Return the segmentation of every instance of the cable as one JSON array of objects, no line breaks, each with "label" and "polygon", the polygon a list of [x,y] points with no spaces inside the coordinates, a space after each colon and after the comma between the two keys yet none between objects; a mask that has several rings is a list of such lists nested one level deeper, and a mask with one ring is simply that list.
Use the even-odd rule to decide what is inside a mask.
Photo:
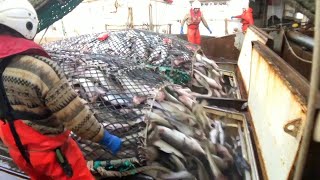
[{"label": "cable", "polygon": [[38,44],[41,44],[41,42],[43,38],[47,32],[47,29],[48,31],[49,27],[47,27],[39,42]]},{"label": "cable", "polygon": [[301,61],[303,61],[303,62],[312,64],[312,60],[310,60],[304,59],[298,56],[294,51],[290,45],[288,40],[284,32],[284,37],[286,42],[288,46],[288,48],[295,57]]},{"label": "cable", "polygon": [[152,5],[150,2],[149,7],[149,25],[150,25],[149,29],[152,31],[154,31],[153,20],[153,18],[152,13],[153,13],[152,9]]},{"label": "cable", "polygon": [[129,29],[133,29],[134,28],[133,19],[133,11],[132,7],[128,7],[128,17],[127,21],[128,27]]}]

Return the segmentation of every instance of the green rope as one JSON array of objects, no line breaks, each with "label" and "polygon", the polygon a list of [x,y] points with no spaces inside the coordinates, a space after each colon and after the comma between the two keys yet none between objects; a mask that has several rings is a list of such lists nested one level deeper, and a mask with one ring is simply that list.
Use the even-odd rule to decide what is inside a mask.
[{"label": "green rope", "polygon": [[164,74],[165,78],[171,82],[172,83],[183,85],[187,84],[191,79],[190,74],[184,71],[177,69],[175,69],[171,67],[166,67],[162,66],[158,67],[159,66],[146,65],[146,67],[154,70],[158,70],[160,72]]},{"label": "green rope", "polygon": [[119,164],[111,164],[110,161],[94,161],[94,165],[93,166],[94,170],[96,170],[100,167],[102,167],[108,170],[116,170],[120,172],[125,172],[130,170],[134,170],[136,168],[134,164],[128,160],[125,161]]},{"label": "green rope", "polygon": [[119,172],[123,172],[128,171],[131,169],[135,169],[136,168],[134,164],[129,161],[125,161],[119,169]]},{"label": "green rope", "polygon": [[94,170],[95,170],[99,169],[97,168],[103,166],[101,165],[101,161],[94,161],[94,167],[93,165]]}]

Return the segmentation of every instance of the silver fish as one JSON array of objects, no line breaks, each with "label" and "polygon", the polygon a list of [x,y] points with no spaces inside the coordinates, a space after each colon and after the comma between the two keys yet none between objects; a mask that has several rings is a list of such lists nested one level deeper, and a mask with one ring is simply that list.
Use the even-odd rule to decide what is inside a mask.
[{"label": "silver fish", "polygon": [[206,80],[199,75],[198,74],[194,74],[194,76],[198,82],[200,84],[204,87],[205,87],[208,93],[205,95],[197,93],[192,93],[192,95],[194,95],[198,97],[211,97],[213,93],[209,86],[209,84],[205,81]]},{"label": "silver fish", "polygon": [[210,139],[213,144],[217,144],[218,140],[218,138],[219,132],[217,128],[212,128],[209,134],[210,134]]},{"label": "silver fish", "polygon": [[165,119],[168,119],[171,125],[172,124],[177,129],[181,132],[188,136],[193,137],[194,137],[194,133],[190,126],[187,125],[179,121],[174,118],[170,117],[165,117]]},{"label": "silver fish", "polygon": [[169,174],[163,174],[159,177],[162,179],[167,180],[175,180],[179,179],[190,180],[195,180],[195,178],[192,174],[187,171],[182,171],[178,172],[172,172]]},{"label": "silver fish", "polygon": [[108,94],[103,95],[103,97],[102,97],[104,101],[111,103],[112,105],[119,106],[133,106],[132,101],[132,99],[125,95],[111,92],[106,93]]},{"label": "silver fish", "polygon": [[183,95],[181,97],[180,95],[178,99],[184,104],[184,105],[190,109],[192,109],[193,103],[194,103],[192,99],[187,96]]},{"label": "silver fish", "polygon": [[207,146],[206,151],[207,157],[211,168],[209,169],[211,169],[215,179],[220,180],[222,180],[226,178],[221,172],[217,165],[213,159],[212,155],[211,154],[208,147]]},{"label": "silver fish", "polygon": [[158,140],[156,141],[151,144],[159,148],[160,150],[169,154],[173,154],[182,159],[185,160],[185,158],[183,154],[178,150],[166,142],[162,140]]},{"label": "silver fish", "polygon": [[162,117],[157,114],[153,112],[151,112],[148,110],[143,109],[142,112],[147,116],[150,121],[155,123],[161,125],[171,128],[174,128],[169,122]]},{"label": "silver fish", "polygon": [[156,130],[157,129],[161,138],[170,144],[175,146],[178,150],[180,150],[184,152],[188,152],[195,155],[201,155],[205,154],[205,153],[198,141],[190,137],[188,137],[182,133],[176,130],[173,130],[163,126],[157,126]]},{"label": "silver fish", "polygon": [[214,61],[209,59],[205,57],[200,55],[201,54],[196,54],[196,59],[201,62],[201,61],[207,63],[213,67],[214,69],[218,70],[219,68],[219,67]]},{"label": "silver fish", "polygon": [[169,160],[170,158],[170,161],[174,164],[175,164],[176,167],[178,171],[182,171],[187,169],[186,168],[184,164],[179,158],[180,157],[175,156],[177,155],[171,154]]},{"label": "silver fish", "polygon": [[218,84],[215,80],[210,78],[206,76],[197,70],[195,68],[194,71],[205,79],[211,87],[219,89],[222,89],[222,86]]},{"label": "silver fish", "polygon": [[221,145],[224,145],[225,143],[225,135],[224,130],[223,130],[221,121],[216,121],[215,124],[216,122],[216,126],[219,132],[219,141]]}]

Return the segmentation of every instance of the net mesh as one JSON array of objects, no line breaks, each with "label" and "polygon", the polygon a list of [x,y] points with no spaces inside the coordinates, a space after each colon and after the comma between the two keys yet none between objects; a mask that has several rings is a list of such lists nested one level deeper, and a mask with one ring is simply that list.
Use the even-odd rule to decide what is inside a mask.
[{"label": "net mesh", "polygon": [[[103,34],[89,34],[66,39],[61,41],[47,44],[46,47],[50,47],[50,49],[54,51],[63,49],[71,51],[78,51],[82,53],[106,54],[125,58],[135,64],[147,64],[158,67],[171,67],[185,72],[190,74],[192,66],[192,62],[194,53],[199,47],[190,43],[181,40],[174,36],[160,34],[142,30],[125,30],[121,31],[116,31]],[[97,38],[102,35],[108,36],[105,41],[101,41]]]},{"label": "net mesh", "polygon": [[111,133],[118,136],[122,139],[123,144],[120,152],[115,156],[98,144],[80,138],[73,134],[74,139],[76,139],[86,159],[95,161],[106,161],[124,159],[130,159],[131,162],[141,165],[145,164],[146,160],[145,154],[146,130],[146,124],[144,120],[144,112],[150,108],[149,104],[140,102],[154,98],[158,88],[168,84],[176,83],[185,84],[189,82],[192,69],[193,56],[198,47],[178,39],[174,36],[162,35],[156,33],[140,30],[123,30],[113,32],[82,35],[46,44],[44,47],[49,53],[54,61],[58,63],[68,78],[71,85],[94,113],[98,121]]},{"label": "net mesh", "polygon": [[[125,162],[141,166],[145,165],[146,159],[145,155],[146,129],[146,124],[144,120],[144,112],[150,109],[150,104],[140,103],[148,99],[153,99],[158,89],[166,84],[172,84],[172,82],[187,83],[190,79],[190,74],[192,67],[193,53],[198,47],[180,40],[175,37],[139,30],[125,30],[127,31],[109,32],[106,40],[102,41],[98,40],[99,34],[91,34],[74,37],[46,44],[44,47],[51,57],[62,69],[71,85],[85,104],[87,104],[97,119],[103,126],[107,130],[111,133],[120,137],[123,144],[120,152],[116,155],[112,155],[110,151],[96,143],[82,139],[74,134],[71,135],[78,143],[84,155],[86,160],[95,162],[100,161],[105,161],[112,162],[119,165]],[[112,163],[113,170],[121,171],[122,166],[115,166]],[[11,164],[14,170],[14,165]]]},{"label": "net mesh", "polygon": [[33,5],[37,12],[39,20],[39,25],[38,30],[39,32],[44,29],[48,27],[54,23],[62,18],[70,12],[84,0],[71,0],[65,1],[67,0],[29,0],[29,2]]},{"label": "net mesh", "polygon": [[[148,159],[146,151],[147,147],[146,141],[147,135],[147,127],[145,114],[150,111],[152,104],[146,102],[154,100],[164,86],[171,84],[179,84],[184,85],[189,83],[191,79],[195,57],[195,52],[198,52],[199,47],[191,44],[174,36],[168,35],[163,35],[142,30],[122,30],[122,31],[103,33],[90,34],[73,37],[59,41],[48,43],[44,47],[51,57],[62,69],[68,79],[70,84],[82,100],[84,104],[87,104],[97,119],[103,126],[106,130],[122,139],[122,146],[121,150],[117,155],[113,155],[108,150],[96,143],[82,139],[74,134],[71,135],[78,143],[87,161],[91,162],[92,168],[98,164],[104,163],[103,168],[108,170],[126,173],[105,174],[105,176],[121,176],[130,174],[129,170],[135,167],[145,166]],[[165,115],[172,119],[172,114],[166,111]],[[161,111],[166,107],[160,107]],[[169,87],[168,92],[172,91]],[[153,108],[152,112],[156,112]]]},{"label": "net mesh", "polygon": [[161,75],[152,70],[141,65],[137,65],[132,61],[128,61],[128,59],[117,56],[93,54],[88,53],[84,54],[74,51],[62,50],[58,52],[47,49],[53,59],[58,63],[68,78],[69,82],[78,94],[85,104],[87,104],[93,112],[98,121],[103,125],[106,130],[122,139],[123,144],[120,152],[115,156],[98,144],[80,138],[73,134],[74,139],[76,139],[80,146],[84,155],[87,160],[111,160],[129,158],[136,158],[140,164],[144,163],[144,154],[141,150],[144,146],[146,123],[145,125],[142,109],[148,109],[148,106],[140,104],[139,101],[153,96],[157,88],[163,84],[167,83],[166,79]]}]

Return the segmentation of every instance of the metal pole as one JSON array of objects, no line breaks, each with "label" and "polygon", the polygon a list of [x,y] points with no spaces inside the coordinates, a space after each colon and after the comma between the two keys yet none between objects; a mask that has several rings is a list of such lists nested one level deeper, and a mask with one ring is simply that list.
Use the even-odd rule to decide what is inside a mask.
[{"label": "metal pole", "polygon": [[288,38],[289,39],[298,44],[302,46],[304,46],[308,48],[309,49],[313,50],[314,46],[314,40],[313,38],[296,31],[287,31],[286,34]]},{"label": "metal pole", "polygon": [[228,20],[229,19],[225,18],[225,35],[228,35]]},{"label": "metal pole", "polygon": [[315,126],[313,137],[313,140],[319,143],[320,141],[320,113],[318,113],[317,116]]},{"label": "metal pole", "polygon": [[316,97],[318,90],[319,85],[320,63],[320,49],[319,45],[320,41],[320,1],[316,0],[315,2],[316,6],[315,23],[315,35],[313,57],[312,69],[310,85],[310,90],[308,100],[307,118],[303,133],[301,145],[300,150],[298,154],[297,164],[294,175],[294,180],[301,180],[303,175],[303,173],[305,166],[311,139],[313,130],[315,115],[315,109]]}]

